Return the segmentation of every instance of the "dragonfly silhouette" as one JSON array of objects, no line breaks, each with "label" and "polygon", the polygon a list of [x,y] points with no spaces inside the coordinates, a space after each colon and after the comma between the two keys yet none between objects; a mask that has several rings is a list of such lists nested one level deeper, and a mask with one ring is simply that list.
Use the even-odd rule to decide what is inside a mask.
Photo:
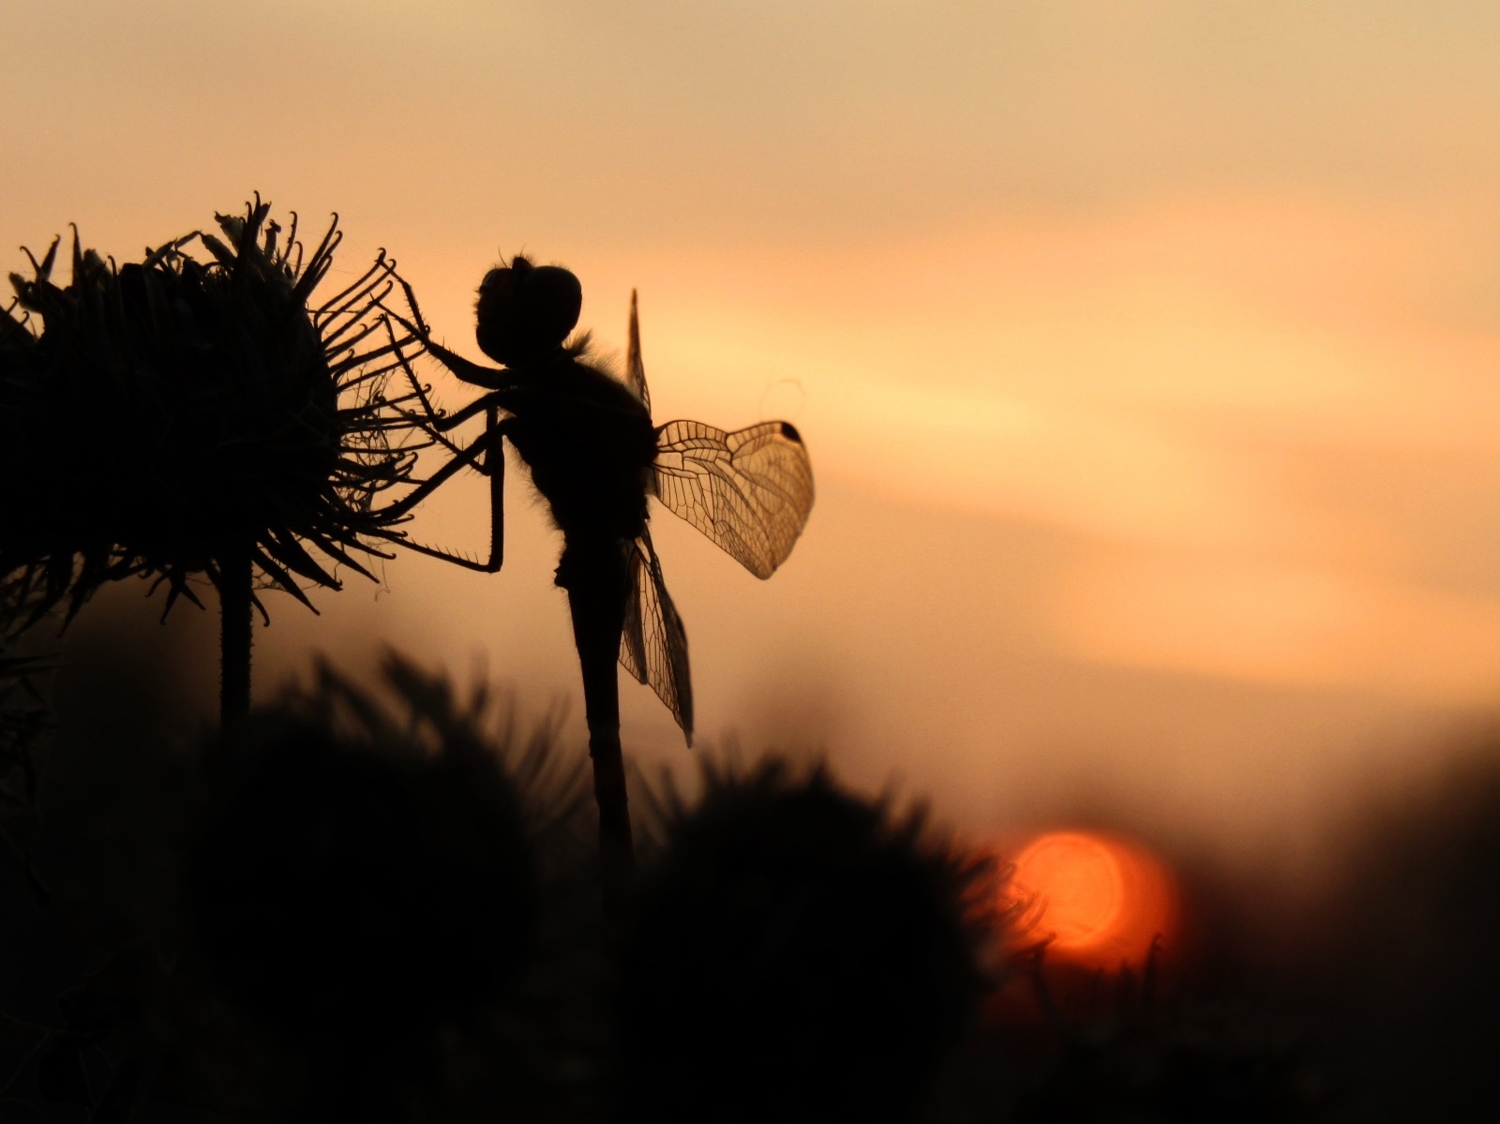
[{"label": "dragonfly silhouette", "polygon": [[[555,583],[567,592],[583,681],[600,823],[601,867],[606,897],[617,901],[634,860],[619,731],[617,659],[639,682],[650,685],[672,712],[691,745],[693,710],[686,632],[666,588],[648,528],[648,495],[695,526],[758,577],[767,578],[786,560],[806,521],[815,497],[810,462],[798,431],[789,422],[769,421],[731,432],[690,420],[653,426],[641,352],[636,296],[632,292],[628,349],[623,382],[589,359],[587,334],[566,343],[580,316],[582,293],[577,276],[558,266],[537,266],[520,255],[484,276],[476,307],[476,338],[481,351],[504,366],[484,368],[434,342],[409,285],[405,292],[414,323],[392,313],[457,378],[489,392],[451,415],[435,411],[409,364],[406,369],[426,414],[424,424],[453,457],[402,503],[407,509],[466,466],[488,475],[491,512],[491,555],[484,562],[406,540],[410,548],[484,572],[497,572],[503,563],[503,439],[511,440],[565,538]],[[443,435],[483,413],[486,430],[465,447]]]}]

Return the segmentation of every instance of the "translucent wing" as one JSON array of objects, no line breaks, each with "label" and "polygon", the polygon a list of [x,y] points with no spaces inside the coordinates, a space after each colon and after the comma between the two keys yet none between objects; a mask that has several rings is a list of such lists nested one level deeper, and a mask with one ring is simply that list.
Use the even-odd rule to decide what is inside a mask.
[{"label": "translucent wing", "polygon": [[658,428],[658,448],[652,487],[664,506],[696,527],[758,577],[767,579],[789,555],[808,518],[815,495],[810,460],[797,430],[789,423],[771,420],[730,433],[695,421],[674,421]]},{"label": "translucent wing", "polygon": [[632,290],[628,337],[628,347],[626,365],[626,382],[645,405],[649,415],[650,401],[641,354],[636,290]]},{"label": "translucent wing", "polygon": [[635,540],[630,565],[631,584],[620,648],[620,664],[641,683],[650,685],[673,714],[691,746],[693,729],[693,705],[686,634],[683,624],[665,587],[660,564],[646,530]]}]

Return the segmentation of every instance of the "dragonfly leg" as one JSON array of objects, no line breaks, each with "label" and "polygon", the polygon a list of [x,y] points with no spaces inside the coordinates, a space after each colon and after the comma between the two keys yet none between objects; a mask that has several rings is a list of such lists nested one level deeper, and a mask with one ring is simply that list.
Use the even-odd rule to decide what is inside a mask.
[{"label": "dragonfly leg", "polygon": [[[434,408],[428,395],[430,388],[421,382],[387,322],[386,328],[391,340],[390,348],[394,353],[421,407],[420,422],[430,435],[456,455],[460,452],[459,448],[442,436],[482,412],[491,412],[495,404],[492,395],[483,395],[451,415]],[[460,359],[439,346],[426,341],[424,336],[418,336],[425,347],[448,365],[446,357]],[[391,313],[402,325],[416,335],[418,328],[395,314]]]},{"label": "dragonfly leg", "polygon": [[488,560],[482,561],[405,539],[399,541],[408,549],[484,573],[498,573],[503,565],[503,512],[504,466],[503,439],[508,432],[510,419],[499,419],[498,407],[490,403],[486,411],[486,428],[483,434],[393,507],[397,514],[403,514],[429,495],[464,467],[474,466],[489,479],[490,529],[490,548]]},{"label": "dragonfly leg", "polygon": [[[481,366],[432,341],[430,330],[417,313],[418,318],[416,324],[387,307],[386,312],[404,328],[421,342],[423,347],[462,381],[492,390],[503,389],[514,385],[514,377],[509,371]],[[415,299],[410,287],[403,281],[409,302]]]},{"label": "dragonfly leg", "polygon": [[[499,444],[501,434],[498,428],[488,429],[471,443],[468,447],[459,449],[452,459],[430,477],[420,483],[402,498],[383,510],[396,517],[404,515],[449,479],[466,467],[476,467],[481,457],[488,452],[492,443]],[[485,465],[489,466],[489,460],[486,456]]]},{"label": "dragonfly leg", "polygon": [[419,382],[412,371],[407,366],[407,376],[423,408],[424,417],[420,421],[432,434],[437,435],[448,432],[481,413],[495,408],[492,395],[484,395],[452,414],[444,414],[433,407],[426,395],[426,389]]}]

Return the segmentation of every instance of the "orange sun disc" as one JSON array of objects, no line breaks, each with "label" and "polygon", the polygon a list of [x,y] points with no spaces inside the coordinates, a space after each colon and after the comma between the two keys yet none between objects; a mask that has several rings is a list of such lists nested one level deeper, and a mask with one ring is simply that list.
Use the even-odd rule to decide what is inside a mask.
[{"label": "orange sun disc", "polygon": [[1056,831],[1034,837],[1017,855],[1007,897],[1027,905],[1028,937],[1050,937],[1048,956],[1085,966],[1112,969],[1124,963],[1142,964],[1155,937],[1169,943],[1175,934],[1179,912],[1177,892],[1168,868],[1145,848],[1117,837],[1082,831]]}]

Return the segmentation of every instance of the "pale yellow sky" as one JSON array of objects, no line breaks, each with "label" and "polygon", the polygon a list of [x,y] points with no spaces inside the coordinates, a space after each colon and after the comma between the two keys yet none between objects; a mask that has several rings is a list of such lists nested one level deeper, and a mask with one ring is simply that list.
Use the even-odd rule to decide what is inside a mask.
[{"label": "pale yellow sky", "polygon": [[[702,731],[821,745],[865,784],[897,774],[976,828],[1092,798],[1217,839],[1273,838],[1361,782],[1416,767],[1432,741],[1487,718],[1500,700],[1500,48],[1500,7],[1471,2],[777,2],[502,3],[497,0],[255,2],[0,0],[8,50],[0,81],[0,245],[42,244],[73,220],[99,248],[122,256],[196,226],[257,190],[316,224],[337,209],[349,234],[339,265],[353,272],[382,244],[395,252],[442,335],[471,354],[470,292],[495,255],[523,249],[573,267],[585,283],[585,323],[618,348],[630,289],[637,285],[656,413],[734,425],[788,415],[807,435],[822,489],[806,539],[783,572],[761,586],[665,515],[656,520],[668,579],[690,626]],[[356,583],[316,621],[288,604],[261,646],[267,660],[298,667],[310,650],[379,635],[461,668],[477,652],[538,699],[576,690],[544,522],[513,477],[507,572],[487,581],[398,560],[379,599]],[[645,692],[628,699],[626,737],[649,760],[686,762],[665,714]],[[478,543],[477,490],[446,498],[423,522],[430,537]]]}]

